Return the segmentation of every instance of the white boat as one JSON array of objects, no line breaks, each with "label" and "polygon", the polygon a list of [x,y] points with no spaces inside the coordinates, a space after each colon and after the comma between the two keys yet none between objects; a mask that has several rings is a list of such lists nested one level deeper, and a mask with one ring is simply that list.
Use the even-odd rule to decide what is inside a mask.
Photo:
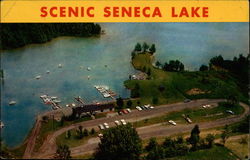
[{"label": "white boat", "polygon": [[9,102],[9,105],[15,105],[16,103],[16,101],[13,101],[13,100]]},{"label": "white boat", "polygon": [[87,70],[90,71],[92,69],[89,67],[87,67]]},{"label": "white boat", "polygon": [[48,70],[45,72],[48,74],[51,72]]},{"label": "white boat", "polygon": [[54,100],[58,98],[56,96],[52,96],[51,99]]},{"label": "white boat", "polygon": [[106,98],[110,97],[110,94],[106,93],[103,93],[104,98]]},{"label": "white boat", "polygon": [[1,120],[0,124],[0,128],[3,128],[4,126],[4,124]]},{"label": "white boat", "polygon": [[42,77],[39,75],[34,78],[36,79],[40,79]]},{"label": "white boat", "polygon": [[40,98],[46,98],[48,96],[46,95],[41,95]]},{"label": "white boat", "polygon": [[53,100],[53,102],[57,103],[61,103],[61,101],[59,100]]},{"label": "white boat", "polygon": [[87,76],[88,79],[90,79],[90,76]]},{"label": "white boat", "polygon": [[62,68],[62,64],[60,64],[59,63],[58,68]]}]

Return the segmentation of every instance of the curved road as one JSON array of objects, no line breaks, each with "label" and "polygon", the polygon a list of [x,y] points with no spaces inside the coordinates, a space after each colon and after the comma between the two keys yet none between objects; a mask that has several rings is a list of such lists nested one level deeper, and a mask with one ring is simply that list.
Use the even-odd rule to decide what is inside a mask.
[{"label": "curved road", "polygon": [[[114,121],[117,120],[124,119],[129,122],[134,122],[136,121],[154,117],[163,115],[170,112],[182,110],[188,108],[192,109],[200,107],[205,104],[210,104],[214,106],[219,102],[225,100],[218,99],[212,100],[204,99],[202,100],[197,100],[187,103],[180,103],[165,105],[158,106],[154,109],[150,110],[142,111],[133,110],[133,112],[129,114],[107,118],[103,118],[82,122],[68,126],[54,132],[48,136],[39,150],[39,152],[37,153],[30,154],[32,158],[51,158],[56,151],[56,137],[70,129],[76,128],[81,125],[85,128],[97,128],[98,124],[104,123],[105,122],[109,123],[111,127],[114,126]],[[155,125],[137,128],[138,133],[142,139],[146,139],[153,136],[165,136],[177,133],[186,132],[190,131],[193,128],[194,124],[190,124],[188,125],[166,126],[159,125]],[[201,129],[214,127],[221,126],[239,121],[247,114],[249,113],[249,106],[242,103],[240,104],[246,109],[243,115],[237,116],[233,116],[226,118],[221,119],[211,122],[198,123]],[[77,147],[71,148],[72,156],[81,155],[85,153],[92,153],[97,146],[99,141],[98,138],[93,138],[88,141],[88,143]]]}]

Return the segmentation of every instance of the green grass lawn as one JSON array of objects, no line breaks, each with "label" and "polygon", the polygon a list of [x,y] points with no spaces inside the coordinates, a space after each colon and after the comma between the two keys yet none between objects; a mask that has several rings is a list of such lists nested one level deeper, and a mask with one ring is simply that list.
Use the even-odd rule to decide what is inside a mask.
[{"label": "green grass lawn", "polygon": [[[143,54],[137,54],[132,61],[134,68],[138,70],[147,72],[148,70],[152,70],[148,80],[128,80],[124,82],[125,86],[129,89],[133,90],[136,84],[138,84],[140,88],[139,90],[140,96],[140,100],[142,104],[151,103],[154,97],[158,97],[158,104],[163,104],[172,103],[183,100],[186,98],[194,99],[205,98],[228,98],[230,94],[234,94],[238,96],[241,101],[246,101],[247,97],[242,94],[237,84],[237,80],[232,77],[228,72],[208,71],[200,72],[202,71],[196,71],[188,72],[190,71],[176,72],[168,72],[161,69],[156,68],[152,65],[154,57],[148,53]],[[201,94],[187,94],[187,92],[193,88],[197,88],[205,92]],[[159,87],[164,85],[164,90],[160,92]]]},{"label": "green grass lawn", "polygon": [[90,134],[87,136],[85,136],[81,139],[77,138],[77,134],[76,129],[73,129],[69,132],[71,132],[71,136],[70,138],[66,138],[66,132],[62,134],[56,138],[56,143],[58,146],[61,145],[68,145],[70,147],[74,147],[82,145],[89,139],[93,137],[97,137],[97,133],[91,134]]},{"label": "green grass lawn", "polygon": [[86,117],[78,119],[77,119],[73,121],[64,121],[64,123],[63,124],[54,120],[54,123],[52,119],[50,119],[46,122],[42,122],[42,124],[39,134],[36,139],[36,143],[34,149],[34,151],[38,151],[38,150],[41,146],[48,135],[48,134],[53,132],[54,131],[66,126],[79,122],[86,121],[91,119],[91,117]]},{"label": "green grass lawn", "polygon": [[223,103],[218,103],[220,104],[216,107],[210,108],[203,109],[205,108],[195,109],[185,109],[181,111],[176,112],[172,112],[167,114],[166,115],[152,118],[136,122],[134,122],[134,126],[139,127],[160,123],[168,122],[168,120],[173,120],[179,124],[182,123],[188,123],[182,116],[182,114],[189,115],[189,116],[193,122],[194,123],[198,122],[211,121],[217,119],[223,118],[229,116],[230,116],[230,114],[225,112],[227,110],[232,110],[235,114],[236,115],[241,114],[244,112],[244,108],[239,105],[235,105],[231,106],[232,105],[227,105],[227,103],[221,102]]},{"label": "green grass lawn", "polygon": [[181,156],[168,159],[170,160],[234,160],[238,159],[230,150],[226,148],[221,146],[217,146],[215,145],[214,147],[210,149],[200,150],[199,151],[191,152],[184,156]]}]

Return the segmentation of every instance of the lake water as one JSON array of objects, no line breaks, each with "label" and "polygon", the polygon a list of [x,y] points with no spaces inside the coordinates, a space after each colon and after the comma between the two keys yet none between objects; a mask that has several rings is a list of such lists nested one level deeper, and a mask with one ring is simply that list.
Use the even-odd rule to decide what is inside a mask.
[{"label": "lake water", "polygon": [[[214,56],[220,54],[227,58],[232,58],[240,53],[247,54],[249,49],[248,40],[249,42],[249,23],[108,23],[106,24],[101,24],[106,33],[99,38],[95,37],[89,38],[58,38],[45,44],[34,45],[30,45],[24,48],[1,52],[2,64],[4,71],[4,82],[1,86],[2,93],[1,110],[1,120],[6,124],[1,133],[5,143],[9,146],[15,146],[21,143],[32,127],[34,123],[36,115],[47,110],[51,110],[51,107],[43,104],[39,96],[43,94],[47,94],[53,96],[58,96],[62,101],[63,105],[73,102],[74,96],[80,96],[89,103],[97,100],[101,101],[105,100],[92,86],[98,84],[108,85],[110,88],[123,97],[129,97],[129,91],[123,87],[123,81],[128,79],[129,75],[136,72],[130,64],[130,54],[136,43],[139,42],[155,43],[157,51],[155,58],[163,62],[173,59],[178,59],[183,62],[186,68],[192,70],[198,69],[201,64],[207,64],[209,59]],[[18,101],[15,106],[9,106],[8,103],[12,100]],[[34,77],[40,75],[42,79],[36,80]],[[63,68],[58,68],[58,64],[62,64]],[[87,67],[91,67],[91,71],[87,71]],[[49,75],[45,72],[49,70]]]}]

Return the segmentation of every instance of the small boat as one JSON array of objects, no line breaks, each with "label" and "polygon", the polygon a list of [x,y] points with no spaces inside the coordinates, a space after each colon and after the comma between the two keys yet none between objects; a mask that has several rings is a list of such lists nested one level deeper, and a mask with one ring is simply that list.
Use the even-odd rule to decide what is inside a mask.
[{"label": "small boat", "polygon": [[89,81],[90,77],[90,76],[87,77]]},{"label": "small boat", "polygon": [[41,95],[40,98],[46,98],[48,96],[46,95]]},{"label": "small boat", "polygon": [[60,64],[59,63],[58,68],[62,68],[62,64]]},{"label": "small boat", "polygon": [[0,122],[0,128],[3,128],[4,126],[4,124],[1,120]]},{"label": "small boat", "polygon": [[34,78],[36,79],[40,79],[42,77],[39,75]]},{"label": "small boat", "polygon": [[51,72],[48,70],[45,72],[48,74]]},{"label": "small boat", "polygon": [[87,67],[87,70],[90,71],[92,69],[89,67]]},{"label": "small boat", "polygon": [[55,103],[60,103],[62,101],[58,100],[54,100]]},{"label": "small boat", "polygon": [[51,99],[54,100],[58,98],[56,96],[52,96]]},{"label": "small boat", "polygon": [[13,100],[9,102],[9,105],[15,105],[16,103],[16,101],[13,101]]}]

